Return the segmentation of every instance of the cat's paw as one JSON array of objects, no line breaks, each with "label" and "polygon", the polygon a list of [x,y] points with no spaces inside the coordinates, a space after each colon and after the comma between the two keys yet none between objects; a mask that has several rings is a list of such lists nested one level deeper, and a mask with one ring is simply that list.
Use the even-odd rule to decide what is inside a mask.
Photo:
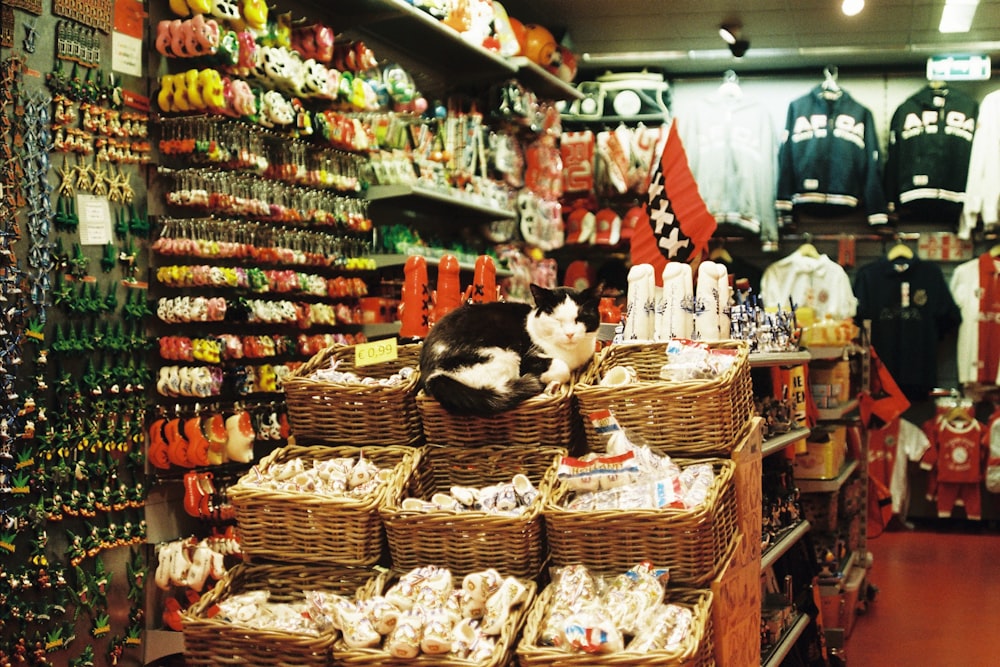
[{"label": "cat's paw", "polygon": [[547,371],[540,376],[541,381],[549,387],[552,383],[560,384],[564,384],[568,382],[571,376],[571,371],[567,363],[560,359],[553,359]]},{"label": "cat's paw", "polygon": [[558,394],[564,385],[563,382],[556,381],[552,381],[547,384],[544,391],[545,395],[554,395]]}]

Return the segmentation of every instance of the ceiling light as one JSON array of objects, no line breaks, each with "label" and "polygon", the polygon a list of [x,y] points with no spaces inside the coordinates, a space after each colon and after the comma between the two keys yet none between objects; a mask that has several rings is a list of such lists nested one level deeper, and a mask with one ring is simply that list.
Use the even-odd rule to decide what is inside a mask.
[{"label": "ceiling light", "polygon": [[863,0],[843,0],[842,7],[842,12],[847,16],[857,16],[863,9],[865,4]]},{"label": "ceiling light", "polygon": [[963,33],[969,31],[978,5],[978,0],[947,0],[943,9],[941,19],[939,25],[939,32],[944,33]]},{"label": "ceiling light", "polygon": [[726,43],[732,45],[736,43],[738,39],[738,35],[740,30],[740,26],[722,25],[719,29],[719,35]]}]

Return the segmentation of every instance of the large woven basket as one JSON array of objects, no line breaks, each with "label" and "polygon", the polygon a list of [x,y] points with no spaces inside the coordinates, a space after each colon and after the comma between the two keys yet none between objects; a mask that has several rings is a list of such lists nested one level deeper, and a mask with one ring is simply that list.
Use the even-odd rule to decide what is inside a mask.
[{"label": "large woven basket", "polygon": [[349,446],[299,445],[293,437],[290,443],[262,459],[257,468],[265,474],[270,466],[300,457],[310,466],[312,462],[342,457],[364,456],[380,468],[391,470],[390,479],[371,495],[361,499],[343,499],[314,494],[266,490],[250,485],[246,476],[227,490],[235,510],[241,547],[246,558],[286,562],[315,562],[357,566],[374,564],[382,557],[384,546],[384,531],[378,509],[385,504],[397,502],[420,455],[420,448],[396,446],[353,447]]},{"label": "large woven basket", "polygon": [[[737,361],[719,378],[668,383],[660,379],[660,369],[667,361],[666,350],[668,343],[630,343],[614,345],[605,348],[574,388],[580,417],[590,450],[603,451],[604,442],[589,422],[589,415],[595,411],[610,410],[626,433],[636,442],[645,444],[662,453],[695,456],[727,456],[740,441],[750,425],[753,414],[753,397],[747,343],[743,341],[724,341],[710,344],[712,348],[737,350]],[[635,369],[638,381],[628,385],[612,387],[599,386],[600,380],[608,370],[616,366],[628,366]]]},{"label": "large woven basket", "polygon": [[208,592],[196,603],[182,613],[185,664],[194,667],[245,665],[256,667],[326,667],[332,664],[332,647],[338,636],[334,633],[314,636],[278,631],[268,631],[240,626],[213,615],[213,607],[222,600],[244,592],[270,591],[270,601],[284,603],[302,602],[306,590],[322,590],[344,595],[352,595],[370,588],[381,589],[387,575],[371,569],[317,565],[240,564],[233,568]]},{"label": "large woven basket", "polygon": [[473,447],[493,445],[555,446],[566,447],[573,441],[577,426],[571,387],[563,387],[552,394],[542,394],[528,399],[513,409],[496,415],[486,417],[453,415],[443,408],[438,401],[427,395],[422,389],[417,395],[416,400],[426,442],[445,445]]},{"label": "large woven basket", "polygon": [[[284,390],[292,434],[302,438],[313,438],[334,444],[353,444],[362,439],[366,445],[419,445],[422,434],[415,398],[419,381],[419,361],[421,344],[399,346],[397,360],[359,367],[355,366],[355,346],[330,346],[319,352],[284,381]],[[315,370],[328,367],[336,361],[339,370],[356,372],[359,376],[381,379],[389,378],[406,365],[415,371],[407,380],[393,386],[349,384],[316,380],[309,378]]]},{"label": "large woven basket", "polygon": [[692,610],[694,618],[689,635],[675,651],[659,650],[641,654],[624,652],[611,654],[568,653],[560,648],[543,646],[537,644],[552,598],[554,590],[551,584],[538,597],[528,615],[522,637],[516,650],[519,667],[710,667],[714,666],[714,632],[711,609],[713,600],[711,590],[700,590],[668,589],[667,602],[683,606]]},{"label": "large woven basket", "polygon": [[448,493],[451,486],[480,487],[510,481],[518,472],[527,475],[539,492],[538,497],[522,515],[514,517],[475,511],[468,512],[403,510],[398,502],[385,504],[381,513],[387,536],[394,569],[404,571],[426,565],[446,567],[459,576],[492,567],[507,576],[534,578],[545,564],[547,554],[542,513],[554,485],[559,461],[566,453],[566,449],[551,447],[487,447],[475,449],[429,445],[422,449],[421,458],[410,477],[406,495],[428,500],[436,493]]},{"label": "large woven basket", "polygon": [[[459,659],[446,655],[432,655],[420,654],[414,658],[408,659],[399,658],[381,649],[354,649],[348,647],[338,640],[333,646],[334,664],[338,667],[409,667],[413,665],[419,665],[423,667],[505,667],[511,662],[516,641],[529,611],[535,599],[537,587],[534,581],[520,579],[527,591],[525,600],[513,608],[501,632],[496,638],[496,647],[490,659],[480,662]],[[364,592],[359,592],[359,597],[371,597],[372,586],[367,586]],[[384,590],[388,590],[395,580],[387,579],[384,583]]]},{"label": "large woven basket", "polygon": [[696,460],[674,459],[682,468],[695,463],[711,462],[716,476],[704,503],[696,508],[688,509],[576,511],[563,508],[572,494],[563,483],[558,483],[544,512],[546,531],[550,552],[550,562],[554,567],[579,563],[599,571],[626,570],[642,560],[669,568],[670,580],[688,586],[701,586],[713,578],[735,544],[738,529],[735,486],[733,480],[735,464],[731,459],[709,459]]}]

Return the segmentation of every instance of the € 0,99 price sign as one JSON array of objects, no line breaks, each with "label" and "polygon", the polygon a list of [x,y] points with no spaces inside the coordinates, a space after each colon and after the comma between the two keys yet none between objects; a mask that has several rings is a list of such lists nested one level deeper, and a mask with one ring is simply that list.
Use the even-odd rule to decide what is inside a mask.
[{"label": "\u20ac 0,99 price sign", "polygon": [[377,364],[398,359],[398,343],[396,338],[391,338],[357,345],[355,349],[355,366],[359,367]]}]

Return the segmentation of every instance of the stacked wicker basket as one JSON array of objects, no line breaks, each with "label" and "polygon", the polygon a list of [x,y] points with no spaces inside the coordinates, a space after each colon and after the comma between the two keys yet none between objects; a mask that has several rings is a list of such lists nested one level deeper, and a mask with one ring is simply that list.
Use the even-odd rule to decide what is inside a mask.
[{"label": "stacked wicker basket", "polygon": [[[424,565],[447,567],[457,577],[489,567],[528,583],[532,595],[510,618],[488,667],[518,663],[523,667],[577,664],[638,665],[713,665],[712,593],[706,589],[737,540],[733,463],[727,456],[748,433],[752,408],[747,347],[728,342],[717,345],[734,348],[737,361],[723,377],[699,382],[670,383],[659,380],[666,344],[619,345],[602,350],[572,386],[555,395],[536,396],[510,412],[487,418],[455,417],[419,390],[418,376],[391,387],[342,385],[308,379],[312,371],[338,360],[342,368],[353,365],[354,348],[341,346],[322,351],[284,383],[294,441],[259,463],[261,470],[296,456],[307,460],[362,455],[392,471],[390,482],[367,502],[348,502],[233,487],[233,500],[248,563],[235,570],[184,617],[187,651],[195,665],[233,664],[234,654],[249,655],[247,645],[269,646],[248,658],[254,665],[388,665],[417,663],[451,666],[448,656],[422,656],[407,663],[379,650],[349,650],[335,636],[308,640],[287,636],[257,636],[246,630],[227,628],[209,617],[211,605],[229,594],[270,584],[292,598],[305,582],[315,587],[317,578],[335,589],[373,596],[399,574]],[[648,654],[580,656],[538,644],[538,631],[550,601],[549,567],[580,563],[601,573],[622,572],[644,559],[671,571],[670,599],[694,612],[690,635],[679,649]],[[558,462],[571,450],[602,451],[603,441],[591,432],[589,413],[609,408],[627,434],[685,465],[709,461],[716,476],[705,503],[696,509],[593,512],[565,509],[569,492],[557,478]],[[519,516],[404,507],[406,497],[428,501],[454,486],[477,487],[506,483],[516,474],[527,475],[539,494]],[[417,366],[420,345],[406,345],[395,362],[356,370],[363,375],[386,378],[404,365]],[[634,367],[639,381],[625,387],[607,388],[598,383],[604,372],[616,364]]]},{"label": "stacked wicker basket", "polygon": [[271,468],[298,458],[308,467],[334,458],[366,459],[388,475],[372,495],[357,499],[333,498],[299,492],[266,490],[243,480],[228,489],[238,524],[238,534],[246,562],[233,570],[183,616],[186,664],[195,665],[251,664],[260,667],[284,666],[325,667],[331,664],[338,636],[331,632],[316,637],[288,632],[251,629],[214,618],[213,609],[219,601],[239,593],[267,590],[272,601],[301,602],[306,590],[323,590],[343,595],[370,596],[383,590],[388,578],[386,570],[373,567],[387,559],[385,535],[380,513],[384,505],[398,502],[420,457],[422,436],[415,401],[417,376],[392,386],[324,382],[308,379],[313,370],[338,362],[338,368],[374,378],[386,378],[407,365],[416,367],[420,346],[401,346],[397,361],[361,369],[354,366],[354,347],[336,346],[321,351],[284,384],[294,433],[288,444],[262,459],[254,469],[265,476]]}]

